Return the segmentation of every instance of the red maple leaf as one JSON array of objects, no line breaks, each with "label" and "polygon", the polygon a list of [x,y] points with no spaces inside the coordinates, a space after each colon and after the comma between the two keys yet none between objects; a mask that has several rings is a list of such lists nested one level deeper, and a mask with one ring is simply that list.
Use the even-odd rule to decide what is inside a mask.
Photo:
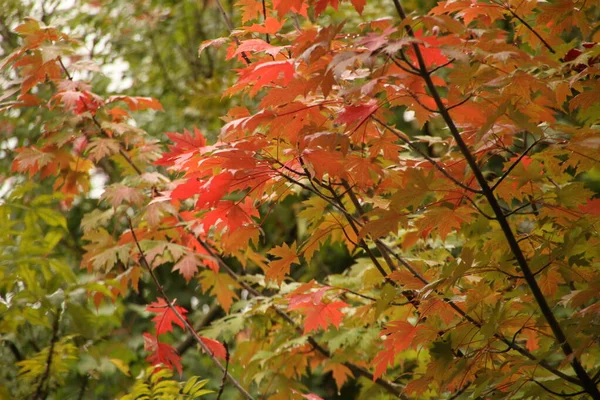
[{"label": "red maple leaf", "polygon": [[376,366],[373,378],[375,380],[380,377],[386,370],[389,365],[394,365],[395,357],[399,352],[406,350],[414,345],[413,341],[421,331],[426,329],[421,325],[414,326],[406,321],[390,321],[380,335],[386,337],[384,344],[385,350],[380,351],[374,359],[373,362]]},{"label": "red maple leaf", "polygon": [[297,304],[287,308],[290,310],[298,309],[305,315],[304,328],[304,334],[306,334],[321,327],[326,330],[329,325],[333,325],[338,328],[343,318],[343,314],[340,309],[348,306],[347,302],[337,301],[335,302],[314,304],[314,303],[305,302]]},{"label": "red maple leaf", "polygon": [[194,133],[192,134],[185,128],[183,134],[175,132],[167,132],[166,134],[174,144],[168,146],[169,151],[165,152],[162,158],[154,162],[157,165],[166,166],[170,166],[177,164],[176,161],[180,162],[188,159],[201,149],[206,147],[206,140],[201,131],[194,127]]},{"label": "red maple leaf", "polygon": [[295,68],[292,62],[286,60],[284,61],[273,61],[257,64],[253,64],[246,68],[239,71],[240,77],[237,84],[225,93],[234,93],[241,88],[245,88],[250,84],[254,85],[250,91],[250,96],[254,96],[266,85],[274,83],[276,81],[279,83],[281,76],[281,84],[286,87],[293,77],[295,72]]},{"label": "red maple leaf", "polygon": [[251,39],[242,41],[233,54],[228,54],[227,59],[235,58],[234,57],[243,53],[248,53],[265,52],[273,57],[274,57],[281,51],[282,47],[278,46],[274,46],[260,39]]},{"label": "red maple leaf", "polygon": [[294,11],[296,13],[301,15],[306,16],[307,4],[302,0],[273,0],[273,7],[277,12],[279,17],[282,17],[290,11]]},{"label": "red maple leaf", "polygon": [[317,0],[315,6],[314,5],[316,17],[317,16],[318,16],[325,10],[328,5],[331,5],[336,11],[338,8],[339,4],[339,0]]},{"label": "red maple leaf", "polygon": [[344,110],[335,121],[336,123],[353,124],[360,124],[371,115],[378,109],[377,101],[373,99],[369,101],[369,102],[355,106],[348,106],[344,108]]},{"label": "red maple leaf", "polygon": [[107,99],[106,104],[114,102],[121,101],[125,102],[131,111],[140,111],[148,109],[151,109],[159,111],[164,111],[163,107],[157,99],[149,97],[138,97],[126,96],[123,95],[119,96],[112,96]]},{"label": "red maple leaf", "polygon": [[253,223],[251,217],[258,217],[258,212],[253,205],[253,201],[248,198],[244,202],[220,201],[215,209],[204,214],[202,222],[205,232],[207,232],[210,227],[214,226],[219,230],[223,230],[227,229],[230,233],[240,228],[245,225]]},{"label": "red maple leaf", "polygon": [[283,27],[283,22],[282,22],[275,18],[267,17],[265,21],[261,24],[254,24],[250,26],[244,26],[242,29],[247,32],[251,32],[269,34],[275,34]]},{"label": "red maple leaf", "polygon": [[212,353],[215,356],[225,360],[227,356],[227,352],[223,344],[219,341],[204,337],[200,337],[202,341],[206,346]]},{"label": "red maple leaf", "polygon": [[144,349],[152,353],[145,359],[152,365],[162,365],[172,370],[174,366],[181,377],[182,371],[181,359],[175,348],[165,343],[159,342],[157,337],[148,333],[144,333]]},{"label": "red maple leaf", "polygon": [[[146,307],[146,311],[159,314],[151,320],[155,323],[155,327],[158,335],[168,332],[172,332],[173,328],[172,324],[174,323],[185,330],[185,326],[171,307],[167,303],[163,298],[159,298],[156,302],[152,303]],[[185,320],[187,311],[185,308],[178,306],[173,306]]]},{"label": "red maple leaf", "polygon": [[[418,47],[423,57],[426,67],[429,68],[442,65],[448,62],[448,58],[439,50],[440,43],[436,37],[432,36],[423,36],[422,30],[415,31],[415,37],[420,40],[422,44],[418,44]],[[414,53],[414,49],[410,46],[408,53],[414,61],[417,59]],[[416,62],[413,63],[417,69],[419,66]],[[451,64],[447,67],[451,68]]]},{"label": "red maple leaf", "polygon": [[600,198],[595,198],[597,199],[592,199],[588,200],[586,204],[578,206],[581,212],[588,214],[600,215]]},{"label": "red maple leaf", "polygon": [[302,307],[302,305],[316,305],[320,304],[323,297],[326,292],[332,288],[327,286],[322,287],[315,291],[309,291],[317,286],[313,280],[309,282],[304,284],[303,284],[287,296],[289,300],[288,307],[292,309]]}]

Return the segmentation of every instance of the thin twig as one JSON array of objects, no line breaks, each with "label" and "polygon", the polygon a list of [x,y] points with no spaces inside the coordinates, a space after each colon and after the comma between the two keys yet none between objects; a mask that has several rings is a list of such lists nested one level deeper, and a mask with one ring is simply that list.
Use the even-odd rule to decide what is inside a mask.
[{"label": "thin twig", "polygon": [[548,387],[544,385],[540,382],[534,379],[532,379],[533,382],[549,393],[553,394],[553,395],[566,398],[575,396],[580,395],[587,392],[586,391],[586,390],[565,394],[557,392],[548,388]]},{"label": "thin twig", "polygon": [[164,299],[173,313],[184,325],[190,334],[194,337],[196,341],[204,351],[210,357],[220,370],[224,373],[227,378],[247,400],[254,400],[254,398],[227,370],[221,363],[214,354],[207,346],[199,335],[190,324],[187,319],[182,316],[172,302],[157,278],[147,260],[139,242],[129,215],[127,218],[128,224],[132,234],[133,239],[140,254],[140,260],[142,265],[149,273],[159,293]]},{"label": "thin twig", "polygon": [[218,394],[216,400],[220,400],[224,390],[226,382],[228,367],[229,367],[230,355],[228,346],[226,342],[222,342],[226,352],[226,357],[225,372],[223,376]]},{"label": "thin twig", "polygon": [[[216,317],[219,313],[221,307],[215,302],[210,308],[199,323],[195,327],[194,329],[196,332],[209,325]],[[177,353],[181,355],[185,353],[195,343],[195,339],[193,335],[189,335],[183,342],[178,345],[177,349]]]},{"label": "thin twig", "polygon": [[505,6],[506,11],[507,10],[518,20],[537,37],[548,50],[553,54],[557,53],[543,37],[528,23],[509,7],[511,6]]},{"label": "thin twig", "polygon": [[449,173],[438,163],[429,156],[423,152],[409,140],[399,133],[394,129],[376,117],[371,114],[371,118],[380,124],[384,128],[394,135],[399,139],[406,144],[413,150],[418,153],[423,157],[429,162],[445,176],[457,185],[462,188],[468,191],[479,194],[482,193],[481,190],[474,189],[470,187],[465,185],[459,181],[455,178]]},{"label": "thin twig", "polygon": [[389,57],[394,64],[404,71],[410,74],[417,76],[419,76],[419,74],[418,73],[408,69],[399,63],[393,56],[389,56]]},{"label": "thin twig", "polygon": [[429,74],[432,74],[437,71],[451,64],[455,61],[457,61],[453,58],[447,62],[428,71]]},{"label": "thin twig", "polygon": [[[262,5],[263,19],[263,23],[266,23],[267,17],[266,7],[266,3],[265,0],[262,0]],[[268,33],[265,33],[265,38],[267,43],[270,44],[270,38]]]},{"label": "thin twig", "polygon": [[[225,22],[227,26],[230,33],[232,33],[234,29],[231,21],[229,17],[223,7],[220,0],[215,0],[221,14],[221,15]],[[251,63],[250,59],[248,57],[245,52],[242,52],[241,55],[248,65],[252,64]],[[233,36],[233,39],[239,47],[240,43],[239,39],[235,36]]]},{"label": "thin twig", "polygon": [[541,138],[540,140],[534,141],[513,163],[507,170],[494,184],[490,189],[490,190],[494,191],[498,186],[512,171],[521,161],[529,152],[531,150],[542,141]]}]

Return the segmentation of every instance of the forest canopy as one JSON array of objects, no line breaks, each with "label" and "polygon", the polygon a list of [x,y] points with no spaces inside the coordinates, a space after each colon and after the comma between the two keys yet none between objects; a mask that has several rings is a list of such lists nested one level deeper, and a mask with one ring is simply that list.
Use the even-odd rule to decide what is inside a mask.
[{"label": "forest canopy", "polygon": [[600,151],[600,4],[583,0],[171,0],[126,2],[122,0],[10,0],[0,3],[0,355],[0,399],[396,399],[600,399]]}]

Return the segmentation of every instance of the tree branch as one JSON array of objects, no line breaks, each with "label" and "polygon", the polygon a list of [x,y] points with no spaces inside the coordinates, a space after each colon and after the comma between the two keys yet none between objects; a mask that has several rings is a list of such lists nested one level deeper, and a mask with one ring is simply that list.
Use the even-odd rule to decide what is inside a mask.
[{"label": "tree branch", "polygon": [[537,140],[532,143],[513,163],[507,170],[494,184],[489,190],[494,191],[506,177],[510,176],[509,175],[512,171],[521,161],[528,153],[531,150],[538,144],[542,141],[541,140]]},{"label": "tree branch", "polygon": [[54,348],[58,340],[59,327],[60,319],[62,313],[62,309],[58,308],[56,312],[56,316],[53,323],[51,339],[44,372],[41,378],[33,397],[34,400],[41,400],[45,399],[48,395],[48,388],[51,369],[54,353]]},{"label": "tree branch", "polygon": [[553,54],[557,53],[543,37],[528,23],[522,18],[514,11],[510,8],[510,5],[501,5],[508,11],[528,29],[534,34],[549,51]]},{"label": "tree branch", "polygon": [[394,135],[399,139],[406,144],[413,150],[419,154],[429,162],[445,176],[449,179],[454,183],[465,190],[478,194],[483,193],[479,190],[475,189],[465,185],[459,181],[455,178],[449,173],[438,163],[429,156],[423,152],[416,146],[410,141],[403,136],[394,129],[376,117],[371,114],[371,118],[380,124],[384,128]]},{"label": "tree branch", "polygon": [[[226,24],[230,33],[234,30],[233,27],[232,23],[229,17],[223,7],[220,0],[216,0],[216,3],[218,7],[222,17]],[[251,63],[250,59],[248,57],[245,52],[242,52],[241,55],[248,65],[252,64]],[[240,42],[237,37],[233,36],[233,39],[239,47]]]},{"label": "tree branch", "polygon": [[140,245],[131,220],[129,216],[127,216],[128,224],[132,234],[133,239],[140,254],[140,260],[142,265],[149,273],[159,293],[167,303],[169,308],[184,325],[189,332],[204,351],[208,355],[227,378],[247,400],[254,400],[254,398],[228,371],[221,363],[210,349],[206,345],[198,334],[187,320],[179,312],[173,304],[147,261],[144,253]]},{"label": "tree branch", "polygon": [[228,370],[229,367],[230,355],[228,346],[226,342],[222,342],[226,352],[226,357],[225,372],[223,376],[219,391],[216,400],[220,400],[221,397],[223,393],[225,387]]},{"label": "tree branch", "polygon": [[[548,304],[530,268],[526,259],[517,242],[510,226],[493,192],[489,186],[478,165],[445,107],[440,95],[427,70],[423,56],[418,45],[412,44],[421,71],[421,75],[425,82],[443,118],[459,148],[472,170],[486,198],[495,214],[510,248],[520,267],[527,283],[543,315],[551,329],[565,356],[571,359],[570,363],[586,392],[595,398],[600,398],[600,392],[581,364],[561,327]],[[393,0],[400,18],[407,19],[399,0]],[[414,37],[414,32],[408,24],[405,28],[409,36]]]},{"label": "tree branch", "polygon": [[[207,326],[216,318],[219,313],[220,309],[219,305],[215,303],[211,306],[209,310],[204,316],[198,324],[194,328],[196,332]],[[196,341],[194,335],[190,334],[183,342],[178,345],[177,349],[177,353],[181,355],[185,353]]]}]

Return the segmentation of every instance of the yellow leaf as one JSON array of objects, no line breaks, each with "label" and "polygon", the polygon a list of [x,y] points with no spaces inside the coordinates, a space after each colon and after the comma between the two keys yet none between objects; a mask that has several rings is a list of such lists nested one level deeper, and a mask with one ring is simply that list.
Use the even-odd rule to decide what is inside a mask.
[{"label": "yellow leaf", "polygon": [[110,361],[122,372],[127,376],[130,376],[129,367],[123,360],[115,358],[110,358]]},{"label": "yellow leaf", "polygon": [[294,242],[291,247],[285,243],[281,246],[276,246],[267,253],[280,258],[269,263],[269,268],[266,272],[267,279],[271,280],[275,280],[279,283],[281,283],[285,277],[290,271],[291,264],[300,264],[300,262],[297,253],[296,243]]},{"label": "yellow leaf", "polygon": [[231,287],[237,287],[237,284],[233,278],[226,274],[220,274],[208,269],[201,272],[199,277],[201,286],[203,291],[215,296],[225,311],[228,312],[233,302],[233,299],[238,297]]},{"label": "yellow leaf", "polygon": [[325,367],[323,371],[331,371],[337,387],[339,392],[349,377],[355,378],[350,369],[344,365],[335,363],[336,364],[330,364]]}]

